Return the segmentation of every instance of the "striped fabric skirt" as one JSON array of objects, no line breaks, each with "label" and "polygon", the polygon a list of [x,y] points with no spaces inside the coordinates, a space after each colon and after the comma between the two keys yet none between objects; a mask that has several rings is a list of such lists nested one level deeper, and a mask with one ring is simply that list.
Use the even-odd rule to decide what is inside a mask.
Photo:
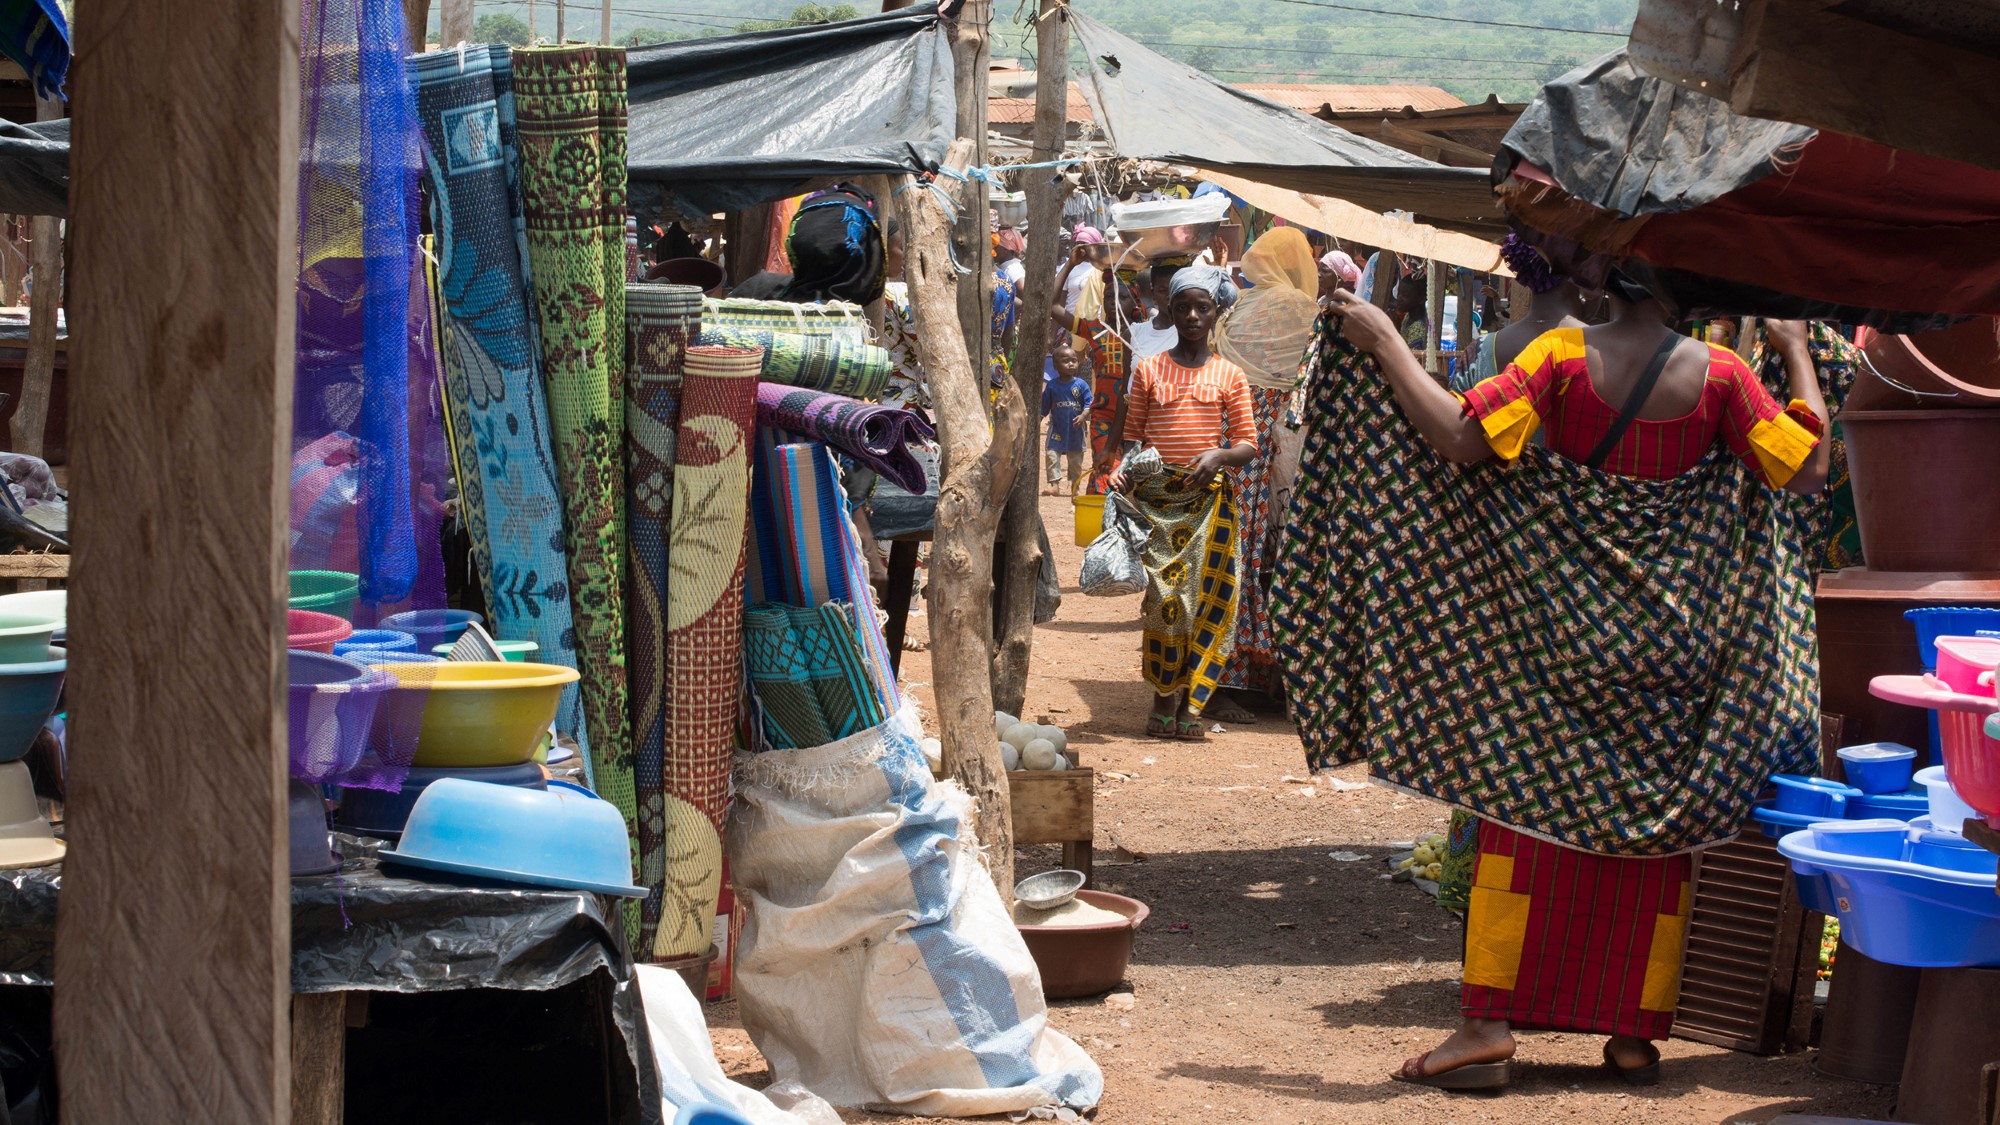
[{"label": "striped fabric skirt", "polygon": [[1691,857],[1629,858],[1602,856],[1566,848],[1482,820],[1467,925],[1462,1011],[1466,1018],[1503,1019],[1519,1030],[1561,1030],[1659,1040],[1669,1035],[1677,1002],[1691,897]]}]

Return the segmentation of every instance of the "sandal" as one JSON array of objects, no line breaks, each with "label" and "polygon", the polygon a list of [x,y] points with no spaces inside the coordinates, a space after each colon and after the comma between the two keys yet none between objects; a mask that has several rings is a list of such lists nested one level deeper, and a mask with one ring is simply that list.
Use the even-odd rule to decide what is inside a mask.
[{"label": "sandal", "polygon": [[1180,741],[1197,742],[1206,742],[1207,734],[1202,725],[1202,721],[1198,719],[1190,720],[1175,720],[1173,724],[1175,729],[1173,737]]},{"label": "sandal", "polygon": [[1175,719],[1171,713],[1153,713],[1148,715],[1145,737],[1159,739],[1172,739],[1177,737]]},{"label": "sandal", "polygon": [[1255,725],[1257,721],[1256,716],[1240,704],[1228,699],[1221,699],[1212,704],[1204,712],[1205,716],[1220,722],[1237,725]]},{"label": "sandal", "polygon": [[1636,1087],[1658,1085],[1660,1080],[1660,1063],[1657,1048],[1654,1048],[1653,1062],[1636,1067],[1626,1067],[1619,1064],[1616,1060],[1608,1042],[1603,1049],[1604,1064],[1613,1071],[1625,1084]]},{"label": "sandal", "polygon": [[1426,1052],[1404,1064],[1401,1069],[1391,1075],[1393,1080],[1437,1089],[1462,1091],[1495,1090],[1506,1087],[1511,1081],[1512,1061],[1465,1064],[1434,1074],[1425,1074],[1425,1065],[1433,1052]]}]

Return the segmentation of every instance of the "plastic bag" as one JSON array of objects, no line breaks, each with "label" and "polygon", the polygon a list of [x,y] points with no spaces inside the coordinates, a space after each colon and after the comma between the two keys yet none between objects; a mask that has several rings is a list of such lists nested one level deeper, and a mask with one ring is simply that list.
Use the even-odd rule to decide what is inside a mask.
[{"label": "plastic bag", "polygon": [[1151,524],[1124,495],[1114,492],[1106,495],[1102,531],[1085,550],[1080,570],[1079,586],[1085,596],[1108,597],[1143,593],[1146,588],[1146,577],[1142,557],[1151,532]]}]

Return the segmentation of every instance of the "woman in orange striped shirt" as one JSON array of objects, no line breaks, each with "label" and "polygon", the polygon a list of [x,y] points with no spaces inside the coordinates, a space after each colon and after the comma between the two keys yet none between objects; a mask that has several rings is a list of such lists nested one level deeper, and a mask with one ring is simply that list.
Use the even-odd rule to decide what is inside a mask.
[{"label": "woman in orange striped shirt", "polygon": [[1144,604],[1142,670],[1155,695],[1146,734],[1200,742],[1204,738],[1199,718],[1225,668],[1233,641],[1237,599],[1237,510],[1224,469],[1246,466],[1256,454],[1256,428],[1246,373],[1210,351],[1210,337],[1220,312],[1235,300],[1236,288],[1221,270],[1199,264],[1176,273],[1171,286],[1170,312],[1179,336],[1174,348],[1140,361],[1131,374],[1123,432],[1113,437],[1137,444],[1143,450],[1111,475],[1112,488],[1127,494],[1153,524],[1144,558],[1149,583]]}]

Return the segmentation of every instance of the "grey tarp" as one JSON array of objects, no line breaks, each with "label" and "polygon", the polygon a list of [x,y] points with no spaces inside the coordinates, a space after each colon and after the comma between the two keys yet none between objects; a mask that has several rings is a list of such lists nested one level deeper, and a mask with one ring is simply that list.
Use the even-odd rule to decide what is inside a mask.
[{"label": "grey tarp", "polygon": [[67,118],[21,125],[0,119],[0,213],[66,216],[70,138],[70,123]]},{"label": "grey tarp", "polygon": [[629,51],[629,171],[636,209],[647,209],[648,181],[675,199],[679,209],[700,213],[735,210],[795,194],[812,180],[935,169],[957,131],[951,48],[934,3],[843,22],[663,44]]},{"label": "grey tarp", "polygon": [[1122,157],[1198,165],[1299,192],[1340,198],[1376,211],[1404,210],[1438,226],[1488,233],[1504,230],[1504,212],[1492,195],[1488,170],[1447,167],[1349,132],[1334,125],[1215,80],[1199,70],[1154,52],[1093,19],[1072,12],[1069,17],[1089,62],[1081,89],[1114,153]]}]

